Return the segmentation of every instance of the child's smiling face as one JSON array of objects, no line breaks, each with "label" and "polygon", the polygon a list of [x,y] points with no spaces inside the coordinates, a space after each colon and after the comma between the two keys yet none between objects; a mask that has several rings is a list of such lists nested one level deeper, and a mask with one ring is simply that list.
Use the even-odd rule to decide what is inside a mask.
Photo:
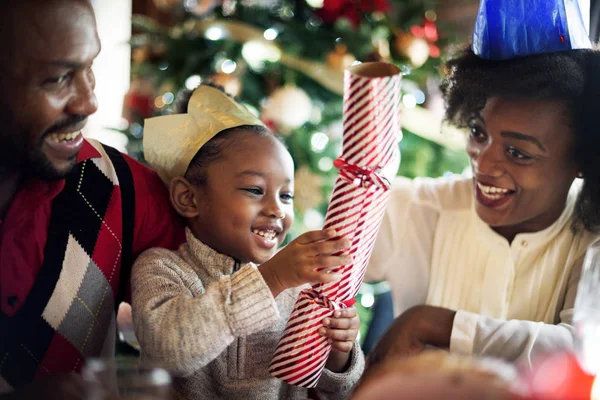
[{"label": "child's smiling face", "polygon": [[229,143],[223,147],[221,157],[206,167],[206,184],[192,187],[198,208],[196,217],[188,218],[188,224],[197,238],[207,245],[242,262],[263,263],[272,257],[283,241],[290,228],[294,218],[293,200],[294,182],[294,165],[290,155],[283,145],[272,136],[260,136],[251,132],[243,131],[228,139]]}]

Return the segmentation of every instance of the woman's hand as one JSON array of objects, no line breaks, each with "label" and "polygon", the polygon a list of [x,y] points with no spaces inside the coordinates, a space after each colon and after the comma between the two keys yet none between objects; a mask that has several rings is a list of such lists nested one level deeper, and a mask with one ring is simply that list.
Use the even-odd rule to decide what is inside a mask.
[{"label": "woman's hand", "polygon": [[456,312],[445,308],[423,305],[412,307],[396,318],[388,330],[381,338],[373,350],[368,355],[368,366],[377,364],[389,358],[400,358],[418,354],[428,346],[432,346],[440,348],[449,348],[454,318]]}]

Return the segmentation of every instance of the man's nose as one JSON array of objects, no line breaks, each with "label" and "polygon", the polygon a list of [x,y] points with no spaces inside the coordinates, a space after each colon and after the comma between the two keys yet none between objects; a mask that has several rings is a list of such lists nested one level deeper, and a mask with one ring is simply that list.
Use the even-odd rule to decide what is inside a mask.
[{"label": "man's nose", "polygon": [[94,93],[95,83],[95,78],[92,71],[85,71],[76,77],[76,83],[75,92],[68,105],[68,112],[73,115],[81,115],[88,116],[96,112],[98,107],[98,103]]}]

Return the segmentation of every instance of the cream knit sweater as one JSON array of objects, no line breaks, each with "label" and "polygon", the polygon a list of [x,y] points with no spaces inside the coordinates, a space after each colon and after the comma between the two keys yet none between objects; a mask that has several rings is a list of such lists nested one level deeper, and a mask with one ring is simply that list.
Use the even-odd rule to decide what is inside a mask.
[{"label": "cream knit sweater", "polygon": [[[291,386],[271,376],[267,369],[300,289],[285,290],[275,300],[254,264],[244,264],[234,273],[235,262],[231,257],[218,253],[198,240],[187,230],[187,242],[177,251],[158,249],[148,250],[137,259],[132,272],[132,301],[134,328],[141,347],[143,361],[168,368],[176,377],[174,384],[177,399],[307,399],[307,389]],[[320,399],[344,399],[363,372],[364,356],[356,343],[351,354],[351,365],[345,373],[334,373],[325,369],[316,389]]]}]

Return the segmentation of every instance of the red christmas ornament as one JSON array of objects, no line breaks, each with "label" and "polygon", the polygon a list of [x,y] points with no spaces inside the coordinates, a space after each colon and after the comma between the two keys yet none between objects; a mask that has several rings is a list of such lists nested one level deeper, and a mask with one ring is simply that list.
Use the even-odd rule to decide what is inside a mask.
[{"label": "red christmas ornament", "polygon": [[433,58],[438,58],[440,55],[440,51],[439,47],[435,43],[439,38],[438,30],[436,23],[428,19],[424,19],[423,26],[414,25],[410,27],[410,31],[412,35],[418,38],[422,38],[426,40],[429,44],[429,56]]},{"label": "red christmas ornament", "polygon": [[317,11],[317,15],[326,23],[330,24],[335,23],[339,18],[347,18],[354,27],[359,27],[362,13],[367,13],[380,12],[384,13],[390,10],[390,6],[388,0],[324,0],[323,7]]},{"label": "red christmas ornament", "polygon": [[144,119],[153,116],[154,112],[154,97],[145,94],[134,92],[128,92],[124,98],[124,110],[123,115],[130,123],[138,120],[139,119]]}]

